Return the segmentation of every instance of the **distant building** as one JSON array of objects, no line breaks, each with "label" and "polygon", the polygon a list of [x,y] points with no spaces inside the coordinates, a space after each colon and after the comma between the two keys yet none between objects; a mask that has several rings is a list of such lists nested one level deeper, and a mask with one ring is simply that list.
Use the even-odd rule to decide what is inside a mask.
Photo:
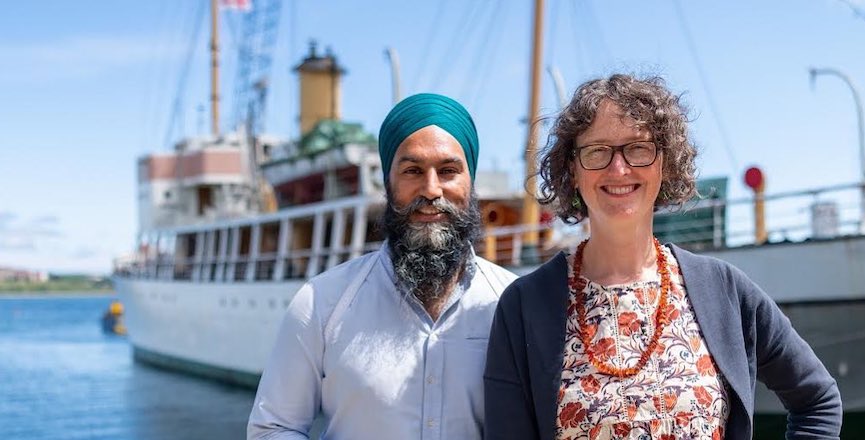
[{"label": "distant building", "polygon": [[44,271],[30,271],[19,269],[4,267],[0,267],[0,281],[37,282],[44,282],[48,280],[48,273]]}]

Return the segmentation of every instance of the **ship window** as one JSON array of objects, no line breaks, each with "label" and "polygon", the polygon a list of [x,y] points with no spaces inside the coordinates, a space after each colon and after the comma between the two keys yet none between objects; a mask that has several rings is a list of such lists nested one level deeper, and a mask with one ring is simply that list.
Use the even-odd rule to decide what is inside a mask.
[{"label": "ship window", "polygon": [[250,251],[251,233],[251,226],[241,226],[239,230],[240,231],[239,250],[239,256],[248,256]]},{"label": "ship window", "polygon": [[238,249],[238,260],[235,264],[234,269],[234,280],[241,281],[246,279],[247,266],[249,263],[251,236],[251,225],[239,226]]},{"label": "ship window", "polygon": [[269,280],[273,278],[275,267],[276,265],[280,222],[273,222],[267,223],[261,225],[261,232],[259,244],[259,255],[256,263],[255,276],[255,280]]},{"label": "ship window", "polygon": [[175,241],[175,252],[174,279],[187,280],[191,278],[192,266],[192,260],[194,255],[197,242],[195,234],[181,234]]},{"label": "ship window", "polygon": [[291,240],[291,251],[290,256],[286,258],[285,265],[285,278],[301,278],[305,275],[311,253],[312,237],[314,218],[299,218],[292,221]]},{"label": "ship window", "polygon": [[207,210],[213,208],[214,206],[213,188],[210,186],[199,186],[197,189],[197,198],[198,204],[197,209],[197,213],[199,216],[204,215]]}]

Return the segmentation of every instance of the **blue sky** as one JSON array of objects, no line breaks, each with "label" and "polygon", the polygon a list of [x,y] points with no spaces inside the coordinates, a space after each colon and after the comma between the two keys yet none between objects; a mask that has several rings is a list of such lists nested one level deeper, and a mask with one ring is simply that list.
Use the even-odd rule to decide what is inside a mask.
[{"label": "blue sky", "polygon": [[[0,265],[63,272],[108,273],[112,258],[132,249],[136,230],[135,159],[144,153],[170,150],[164,139],[198,133],[196,108],[207,100],[205,26],[191,57],[189,79],[181,96],[182,126],[169,133],[167,126],[200,1],[45,1],[8,3],[0,21]],[[860,173],[855,113],[850,91],[838,78],[821,77],[812,89],[808,66],[837,68],[865,88],[865,23],[851,8],[865,5],[837,0],[788,0],[705,2],[681,0],[546,0],[545,64],[559,68],[569,93],[583,80],[619,71],[661,74],[675,92],[683,92],[695,119],[690,127],[701,154],[698,162],[702,177],[729,176],[732,197],[747,196],[741,177],[747,165],[760,165],[767,176],[769,193],[858,181]],[[527,108],[531,1],[453,0],[418,2],[391,0],[284,1],[274,61],[266,127],[272,133],[297,137],[297,77],[289,70],[307,54],[309,39],[331,48],[349,73],[343,80],[343,117],[375,132],[391,105],[389,69],[382,52],[389,45],[399,52],[405,92],[438,91],[458,98],[474,114],[481,140],[480,168],[510,171],[516,188],[520,183]],[[233,89],[235,39],[242,17],[225,11],[223,35],[226,50],[222,92],[230,102]],[[558,104],[550,79],[544,75],[542,113],[553,114]]]}]

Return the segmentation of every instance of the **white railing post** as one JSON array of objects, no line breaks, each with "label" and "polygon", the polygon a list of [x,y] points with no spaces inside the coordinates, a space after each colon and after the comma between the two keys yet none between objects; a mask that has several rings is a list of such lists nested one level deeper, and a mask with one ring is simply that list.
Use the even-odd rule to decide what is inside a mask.
[{"label": "white railing post", "polygon": [[227,261],[228,251],[227,247],[229,242],[229,237],[230,229],[224,228],[225,229],[220,229],[218,250],[219,250],[216,260],[217,263],[216,268],[215,281],[224,281],[225,273],[225,269]]},{"label": "white railing post", "polygon": [[320,264],[320,258],[323,246],[323,238],[326,219],[323,212],[317,212],[314,218],[313,233],[311,250],[311,254],[309,258],[309,263],[307,267],[306,278],[308,279],[313,277],[318,273]]},{"label": "white railing post", "polygon": [[338,208],[334,213],[331,228],[331,236],[329,254],[326,266],[327,270],[339,264],[340,260],[340,254],[343,248],[344,231],[345,227],[345,216],[344,209]]},{"label": "white railing post", "polygon": [[285,278],[285,261],[288,256],[288,250],[290,245],[291,239],[292,222],[288,219],[282,219],[280,222],[276,258],[277,258],[274,269],[273,280],[281,280]]},{"label": "white railing post", "polygon": [[350,258],[355,258],[362,255],[366,237],[367,219],[367,203],[365,200],[356,206],[355,205],[352,230]]},{"label": "white railing post", "polygon": [[257,223],[252,225],[251,226],[251,239],[250,250],[247,259],[247,263],[245,277],[244,277],[246,281],[255,281],[260,248],[261,234],[261,224]]},{"label": "white railing post", "polygon": [[204,254],[204,232],[195,232],[195,248],[194,255],[192,258],[192,272],[189,278],[193,281],[199,281],[201,278],[201,261]]},{"label": "white railing post", "polygon": [[512,266],[519,266],[521,261],[522,239],[522,233],[520,232],[513,233],[513,237],[512,244],[513,242],[512,255]]},{"label": "white railing post", "polygon": [[235,277],[235,269],[239,253],[240,231],[240,227],[236,226],[230,229],[231,237],[231,247],[229,255],[229,261],[227,267],[226,281],[234,281]]},{"label": "white railing post", "polygon": [[202,265],[201,279],[206,282],[210,281],[212,277],[213,265],[215,261],[215,241],[216,230],[210,230],[205,233],[204,255]]},{"label": "white railing post", "polygon": [[159,248],[158,244],[159,234],[155,233],[156,234],[148,234],[149,236],[148,247],[149,245],[148,254],[148,259],[149,261],[152,253],[153,259],[152,268],[148,263],[147,272],[147,278],[152,279],[158,279],[159,253]]}]

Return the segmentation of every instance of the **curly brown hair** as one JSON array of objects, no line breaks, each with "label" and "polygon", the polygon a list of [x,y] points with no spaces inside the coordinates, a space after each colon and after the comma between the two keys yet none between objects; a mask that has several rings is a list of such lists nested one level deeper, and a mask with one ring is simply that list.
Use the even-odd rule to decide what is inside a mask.
[{"label": "curly brown hair", "polygon": [[624,74],[614,74],[608,78],[596,79],[585,82],[577,89],[568,105],[556,116],[537,173],[541,180],[538,201],[542,204],[554,204],[558,216],[567,223],[578,223],[588,216],[588,210],[575,186],[569,165],[576,156],[576,138],[590,127],[601,101],[608,99],[619,105],[626,115],[650,131],[656,144],[664,154],[661,188],[655,203],[656,209],[664,206],[681,205],[696,194],[695,186],[696,172],[695,159],[697,152],[688,135],[687,109],[681,101],[681,97],[668,90],[664,80],[659,77],[638,78]]}]

